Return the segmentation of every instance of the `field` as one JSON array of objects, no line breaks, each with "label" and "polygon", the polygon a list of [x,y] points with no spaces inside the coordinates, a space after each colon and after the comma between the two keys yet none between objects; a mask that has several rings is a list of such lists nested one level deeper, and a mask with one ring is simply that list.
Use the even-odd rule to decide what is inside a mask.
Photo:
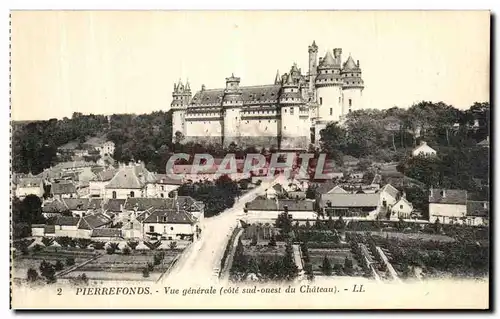
[{"label": "field", "polygon": [[115,254],[110,255],[105,254],[80,268],[68,274],[63,278],[75,277],[80,274],[85,273],[88,278],[99,280],[111,280],[115,279],[126,280],[138,280],[145,279],[142,273],[143,269],[147,267],[148,263],[154,264],[154,255],[161,252],[166,254],[160,264],[155,265],[148,278],[150,280],[155,280],[168,269],[173,260],[183,251],[175,248],[175,250],[132,251],[131,255]]},{"label": "field", "polygon": [[332,267],[336,264],[344,266],[345,258],[349,258],[353,263],[355,269],[357,265],[357,262],[353,255],[349,249],[316,249],[309,248],[308,250],[313,270],[315,274],[321,274],[321,267],[325,256],[328,258],[332,266]]},{"label": "field", "polygon": [[62,262],[67,269],[66,262],[67,258],[71,257],[75,259],[75,264],[81,263],[95,256],[99,253],[91,249],[68,248],[54,247],[48,247],[39,252],[30,251],[28,255],[23,255],[19,253],[14,257],[13,264],[13,277],[18,278],[25,278],[29,268],[34,268],[37,272],[42,261],[46,261],[55,264],[58,260]]}]

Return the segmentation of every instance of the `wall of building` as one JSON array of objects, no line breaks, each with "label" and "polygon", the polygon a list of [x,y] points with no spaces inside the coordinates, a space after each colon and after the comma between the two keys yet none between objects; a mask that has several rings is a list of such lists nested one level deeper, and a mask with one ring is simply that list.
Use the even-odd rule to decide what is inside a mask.
[{"label": "wall of building", "polygon": [[441,204],[429,203],[429,220],[431,223],[435,222],[438,217],[441,223],[450,223],[451,218],[460,218],[466,216],[466,205]]},{"label": "wall of building", "polygon": [[[343,115],[348,114],[349,112],[363,109],[362,89],[358,88],[347,88],[342,90],[343,96]],[[350,106],[349,101],[351,101],[351,105]]]},{"label": "wall of building", "polygon": [[184,124],[185,122],[185,111],[183,110],[175,109],[173,110],[172,119],[173,133],[172,135],[174,139],[175,137],[175,133],[178,131],[182,133],[184,135],[186,135]]},{"label": "wall of building", "polygon": [[145,193],[146,197],[153,198],[153,197],[160,198],[168,198],[168,194],[172,191],[180,187],[178,186],[180,185],[157,184],[147,184]]},{"label": "wall of building", "polygon": [[[249,210],[243,218],[251,222],[267,222],[272,221],[273,224],[278,217],[284,211],[279,211],[273,210],[269,211],[259,210]],[[293,219],[310,219],[311,221],[316,220],[317,214],[313,211],[289,211],[289,214],[291,214]]]},{"label": "wall of building", "polygon": [[140,189],[118,189],[106,188],[104,198],[110,199],[113,198],[113,192],[116,192],[116,197],[114,198],[121,199],[126,199],[130,197],[132,197],[129,193],[134,192],[134,196],[133,197],[144,197],[143,191]]},{"label": "wall of building", "polygon": [[105,186],[110,182],[108,181],[90,181],[89,184],[89,192],[91,197],[97,197],[104,198],[105,196]]},{"label": "wall of building", "polygon": [[338,85],[333,86],[318,87],[317,90],[318,113],[319,119],[325,121],[331,122],[332,121],[339,121],[340,117],[342,114],[342,87]]},{"label": "wall of building", "polygon": [[211,114],[217,114],[215,113],[209,113],[209,114],[201,115],[197,116],[191,115],[186,119],[186,125],[185,136],[195,137],[216,136],[222,136],[222,121],[217,117]]},{"label": "wall of building", "polygon": [[44,192],[42,186],[38,187],[18,187],[16,190],[16,196],[19,198],[23,198],[27,196],[32,194],[38,196],[38,197],[42,197]]},{"label": "wall of building", "polygon": [[150,227],[154,227],[154,232],[159,233],[165,236],[170,237],[168,236],[174,237],[180,234],[193,234],[195,230],[195,226],[188,224],[180,224],[158,223],[143,223],[143,230],[144,234],[151,232]]},{"label": "wall of building", "polygon": [[277,118],[269,118],[272,116],[268,116],[256,115],[263,117],[258,119],[254,117],[243,117],[240,123],[240,137],[275,137],[278,135],[280,122]]}]

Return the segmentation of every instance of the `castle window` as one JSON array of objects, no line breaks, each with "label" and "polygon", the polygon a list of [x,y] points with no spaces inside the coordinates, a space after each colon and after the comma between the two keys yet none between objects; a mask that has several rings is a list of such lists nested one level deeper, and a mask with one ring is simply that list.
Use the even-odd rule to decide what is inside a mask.
[{"label": "castle window", "polygon": [[287,109],[285,108],[284,112],[285,110],[285,113],[287,113]]},{"label": "castle window", "polygon": [[286,130],[286,126],[284,126],[284,130]]},{"label": "castle window", "polygon": [[323,101],[321,96],[320,99],[320,105],[322,105],[322,101]]},{"label": "castle window", "polygon": [[339,103],[341,103],[341,97],[339,97]]},{"label": "castle window", "polygon": [[333,108],[330,108],[330,116],[334,115],[333,114]]},{"label": "castle window", "polygon": [[293,107],[289,110],[291,111],[290,114],[293,115],[294,115],[294,108]]},{"label": "castle window", "polygon": [[349,107],[353,106],[352,105],[352,99],[349,99]]}]

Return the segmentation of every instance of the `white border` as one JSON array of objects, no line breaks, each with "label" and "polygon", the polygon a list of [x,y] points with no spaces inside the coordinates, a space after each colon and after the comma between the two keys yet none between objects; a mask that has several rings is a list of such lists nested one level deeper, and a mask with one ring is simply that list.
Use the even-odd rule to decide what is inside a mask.
[{"label": "white border", "polygon": [[[1,142],[0,162],[3,168],[0,172],[0,180],[4,181],[0,186],[0,195],[4,215],[2,224],[2,241],[0,254],[5,262],[1,262],[2,283],[0,293],[0,299],[2,303],[2,318],[13,317],[15,312],[9,310],[9,280],[7,275],[9,267],[8,235],[10,231],[8,218],[9,218],[9,164],[10,139],[9,128],[9,76],[9,42],[9,9],[21,9],[54,10],[58,9],[81,10],[89,9],[110,10],[181,10],[185,9],[198,10],[206,9],[210,10],[237,9],[254,10],[366,10],[372,9],[381,10],[414,10],[418,9],[437,10],[482,10],[487,9],[492,10],[493,14],[500,12],[499,5],[500,1],[494,0],[455,1],[430,0],[408,1],[393,1],[387,0],[371,1],[353,0],[337,2],[313,0],[303,1],[251,0],[252,1],[218,0],[207,1],[199,0],[184,0],[177,2],[154,1],[150,0],[134,1],[85,0],[75,1],[64,0],[40,1],[6,1],[1,3],[0,20],[1,31],[0,60],[1,86],[0,95],[4,105],[1,109],[1,119],[5,125],[0,126]],[[261,316],[287,316],[292,314],[261,314]],[[495,133],[496,144],[495,149],[500,146],[500,137]],[[52,316],[51,312],[36,315],[39,318]],[[494,226],[497,230],[500,217],[496,216]],[[105,314],[91,314],[97,318],[104,318]],[[490,90],[498,92],[498,82]],[[498,278],[498,264],[494,262],[495,272]],[[491,102],[494,108],[498,102],[496,97]],[[498,293],[493,303],[498,305]],[[355,317],[367,315],[357,314],[349,314]],[[31,313],[23,315],[29,317],[36,316]],[[179,314],[172,313],[167,316],[181,316]],[[73,314],[87,317],[88,313],[81,314]],[[144,315],[132,312],[131,316]],[[497,192],[494,193],[493,198],[499,198]],[[118,313],[113,315],[122,316],[126,313]],[[492,72],[497,73],[498,64]],[[452,316],[455,314],[444,314],[439,315]],[[497,110],[494,122],[499,115]],[[190,314],[186,316],[195,316],[198,314]],[[378,316],[386,316],[383,312]],[[71,316],[66,313],[61,316]],[[424,314],[428,316],[435,316],[432,314]],[[300,316],[307,315],[301,312]],[[407,315],[414,316],[414,314],[408,313]],[[496,240],[494,247],[498,246]],[[449,292],[452,294],[461,292]],[[236,315],[231,312],[230,316]],[[493,34],[498,35],[494,30]],[[217,316],[221,314],[211,314]],[[250,314],[240,314],[246,316]]]}]

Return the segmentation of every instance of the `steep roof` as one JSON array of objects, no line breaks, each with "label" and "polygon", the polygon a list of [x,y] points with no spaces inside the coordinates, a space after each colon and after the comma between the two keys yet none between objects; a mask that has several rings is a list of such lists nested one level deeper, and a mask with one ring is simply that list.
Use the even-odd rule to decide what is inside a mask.
[{"label": "steep roof", "polygon": [[62,200],[66,207],[70,210],[88,210],[90,201],[88,198],[68,198],[66,199],[62,199]]},{"label": "steep roof", "polygon": [[43,181],[41,178],[31,177],[24,177],[18,179],[17,187],[39,187],[43,185]]},{"label": "steep roof", "polygon": [[110,168],[102,170],[101,169],[93,173],[95,173],[97,175],[91,180],[96,181],[109,181],[116,175],[119,170],[116,168]]},{"label": "steep roof", "polygon": [[332,55],[330,51],[327,51],[324,58],[321,63],[322,66],[333,66],[335,64],[335,60]]},{"label": "steep roof", "polygon": [[58,216],[54,224],[56,225],[65,226],[77,226],[80,220],[80,219],[76,217],[64,216]]},{"label": "steep roof", "polygon": [[76,193],[76,189],[75,185],[71,182],[61,182],[57,183],[53,183],[51,186],[51,190],[52,194],[56,195],[65,194],[72,194]]},{"label": "steep roof", "polygon": [[117,212],[121,212],[122,206],[124,206],[127,200],[125,199],[107,199],[102,206],[105,211]]},{"label": "steep roof", "polygon": [[[279,96],[281,85],[277,84],[271,84],[273,85],[249,86],[244,86],[240,87],[242,100],[244,105],[258,102],[269,101],[269,103],[276,103]],[[191,101],[191,106],[204,105],[221,105],[224,94],[224,88],[205,90],[196,92]],[[190,108],[188,107],[188,112]]]},{"label": "steep roof", "polygon": [[155,181],[157,184],[176,185],[181,185],[183,180],[179,179],[172,178],[170,174],[155,174]]},{"label": "steep roof", "polygon": [[44,213],[56,213],[63,212],[69,210],[67,206],[61,201],[57,199],[50,202],[46,202],[43,204],[42,211]]},{"label": "steep roof", "polygon": [[260,210],[279,211],[283,211],[285,206],[287,206],[289,211],[314,211],[314,202],[307,200],[283,199],[278,200],[272,199],[266,199],[258,198],[246,204],[246,208],[249,210]]},{"label": "steep roof", "polygon": [[447,204],[466,205],[467,199],[467,190],[445,189],[430,189],[429,203],[442,204]]},{"label": "steep roof", "polygon": [[340,186],[338,185],[336,186],[326,193],[333,193],[341,194],[345,194],[349,193]]},{"label": "steep roof", "polygon": [[91,237],[115,237],[117,238],[122,237],[122,233],[121,229],[115,228],[98,228],[92,230]]},{"label": "steep roof", "polygon": [[94,229],[108,224],[111,223],[111,219],[102,213],[96,213],[98,214],[88,215],[82,218],[79,225],[78,229]]},{"label": "steep roof", "polygon": [[467,201],[467,216],[484,217],[488,217],[489,215],[489,211],[490,205],[489,207],[489,202],[485,201]]},{"label": "steep roof", "polygon": [[327,203],[330,202],[332,207],[368,207],[377,207],[379,203],[379,194],[371,194],[373,193],[365,194],[337,194],[322,194],[320,201],[320,207],[328,207]]},{"label": "steep roof", "polygon": [[343,70],[350,70],[357,69],[357,66],[352,57],[352,56],[349,55],[348,59],[346,61],[343,66]]},{"label": "steep roof", "polygon": [[386,184],[381,190],[380,192],[385,192],[390,195],[394,198],[397,198],[399,191],[394,187],[390,184]]},{"label": "steep roof", "polygon": [[136,165],[121,167],[117,173],[105,187],[105,188],[110,189],[142,189],[146,183],[154,183],[156,180],[154,174],[153,174],[146,170],[142,164]]},{"label": "steep roof", "polygon": [[193,216],[189,213],[183,210],[175,211],[177,210],[155,210],[144,219],[143,223],[148,223],[183,224],[194,224],[195,220]]},{"label": "steep roof", "polygon": [[412,152],[413,153],[420,151],[424,151],[437,152],[425,142],[423,140],[420,145],[414,148]]},{"label": "steep roof", "polygon": [[96,164],[92,162],[80,161],[73,161],[69,162],[63,162],[59,163],[53,167],[53,169],[58,170],[60,169],[61,170],[78,168],[89,167],[95,166]]},{"label": "steep roof", "polygon": [[405,197],[401,197],[394,205],[395,207],[399,205],[401,205],[401,203],[405,203],[407,205],[413,210],[413,206],[411,202],[408,201]]}]

